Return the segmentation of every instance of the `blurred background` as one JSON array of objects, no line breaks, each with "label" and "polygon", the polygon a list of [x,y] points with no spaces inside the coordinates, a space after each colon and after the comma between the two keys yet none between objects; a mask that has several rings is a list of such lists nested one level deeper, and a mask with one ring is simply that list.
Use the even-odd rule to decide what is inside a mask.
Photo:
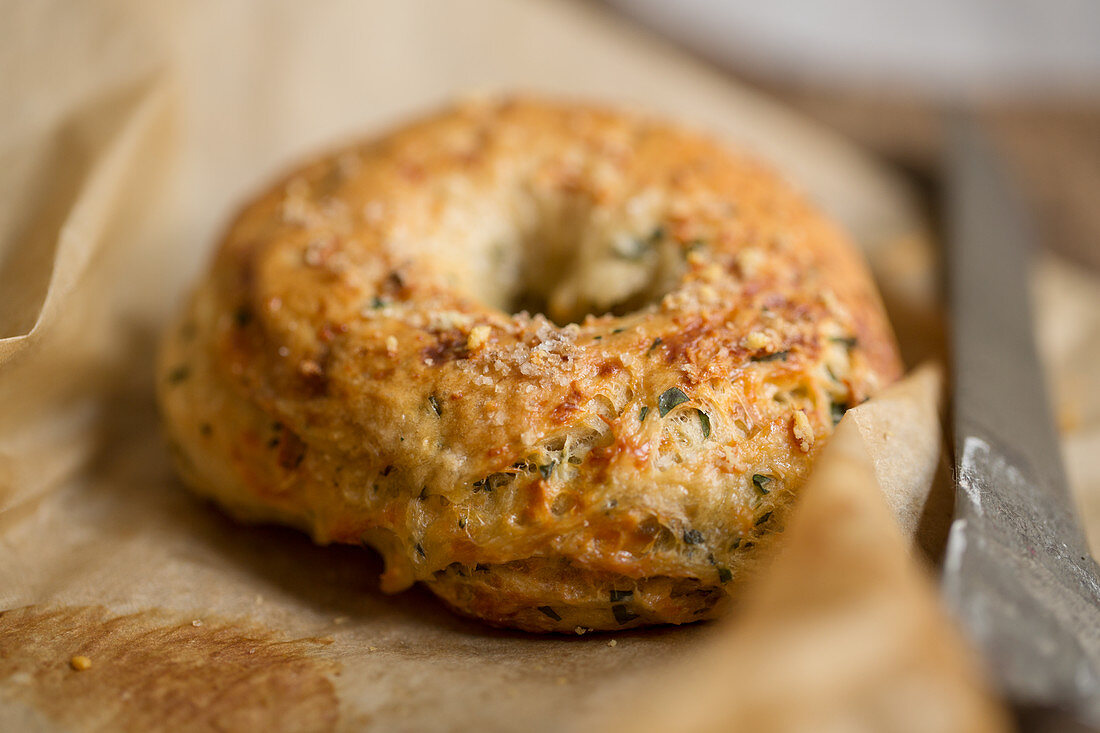
[{"label": "blurred background", "polygon": [[767,92],[873,150],[927,184],[933,184],[940,155],[942,111],[952,105],[978,106],[1000,139],[1014,171],[1039,215],[1045,242],[1073,259],[1100,269],[1100,87],[1100,4],[1089,0],[924,0],[920,2],[863,0],[756,2],[749,0],[606,0],[606,6],[685,48],[710,63]]}]

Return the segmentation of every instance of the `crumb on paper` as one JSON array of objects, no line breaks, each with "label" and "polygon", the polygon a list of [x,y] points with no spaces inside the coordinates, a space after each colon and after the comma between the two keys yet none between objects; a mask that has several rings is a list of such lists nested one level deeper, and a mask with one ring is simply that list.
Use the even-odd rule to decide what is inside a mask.
[{"label": "crumb on paper", "polygon": [[377,651],[377,647],[373,646],[369,646],[368,649],[368,651],[372,652]]},{"label": "crumb on paper", "polygon": [[617,646],[617,641],[618,640],[612,639],[607,642],[608,646],[613,648]]},{"label": "crumb on paper", "polygon": [[90,669],[92,665],[92,661],[89,657],[82,655],[75,655],[70,660],[70,665],[73,670],[78,671],[84,671]]},{"label": "crumb on paper", "polygon": [[194,627],[202,627],[204,622],[200,619],[195,619],[190,623]]},{"label": "crumb on paper", "polygon": [[586,627],[580,626],[576,626],[574,630],[578,636],[583,635],[589,631]]}]

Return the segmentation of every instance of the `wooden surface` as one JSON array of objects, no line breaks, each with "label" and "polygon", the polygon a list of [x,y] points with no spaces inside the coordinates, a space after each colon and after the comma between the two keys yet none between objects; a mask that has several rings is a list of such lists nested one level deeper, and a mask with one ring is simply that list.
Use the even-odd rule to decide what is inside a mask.
[{"label": "wooden surface", "polygon": [[[1023,102],[989,102],[979,106],[1002,145],[1010,168],[1024,189],[1027,201],[1034,206],[1042,238],[1052,249],[1100,271],[1100,133],[1100,89],[1095,100],[1079,99],[1028,104]],[[756,78],[753,84],[776,95],[812,117],[836,129],[900,165],[935,188],[939,172],[942,134],[939,108],[933,101],[867,92],[815,89],[793,83]]]}]

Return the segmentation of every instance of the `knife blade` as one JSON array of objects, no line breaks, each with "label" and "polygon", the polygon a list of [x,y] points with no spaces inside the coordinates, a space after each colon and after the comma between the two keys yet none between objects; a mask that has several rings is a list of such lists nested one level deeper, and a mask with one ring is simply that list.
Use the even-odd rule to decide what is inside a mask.
[{"label": "knife blade", "polygon": [[1000,165],[992,143],[972,116],[954,112],[948,121],[946,209],[948,285],[950,297],[956,502],[945,558],[942,587],[948,604],[985,657],[995,681],[1013,704],[1068,710],[1093,726],[1100,726],[1100,575],[1074,515],[1033,336],[1028,280],[1035,236],[1030,222]]}]

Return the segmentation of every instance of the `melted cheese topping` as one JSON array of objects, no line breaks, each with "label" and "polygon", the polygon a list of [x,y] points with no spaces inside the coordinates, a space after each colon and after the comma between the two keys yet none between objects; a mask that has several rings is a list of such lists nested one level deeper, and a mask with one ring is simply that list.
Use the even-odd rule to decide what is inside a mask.
[{"label": "melted cheese topping", "polygon": [[160,400],[181,469],[191,485],[245,517],[288,522],[309,530],[317,540],[373,544],[386,558],[383,587],[392,592],[422,580],[458,609],[499,624],[556,631],[690,621],[715,615],[763,542],[769,542],[838,416],[900,373],[895,345],[865,265],[842,234],[764,167],[691,131],[603,109],[526,99],[466,104],[298,170],[246,208],[227,233],[212,268],[162,349]]}]

